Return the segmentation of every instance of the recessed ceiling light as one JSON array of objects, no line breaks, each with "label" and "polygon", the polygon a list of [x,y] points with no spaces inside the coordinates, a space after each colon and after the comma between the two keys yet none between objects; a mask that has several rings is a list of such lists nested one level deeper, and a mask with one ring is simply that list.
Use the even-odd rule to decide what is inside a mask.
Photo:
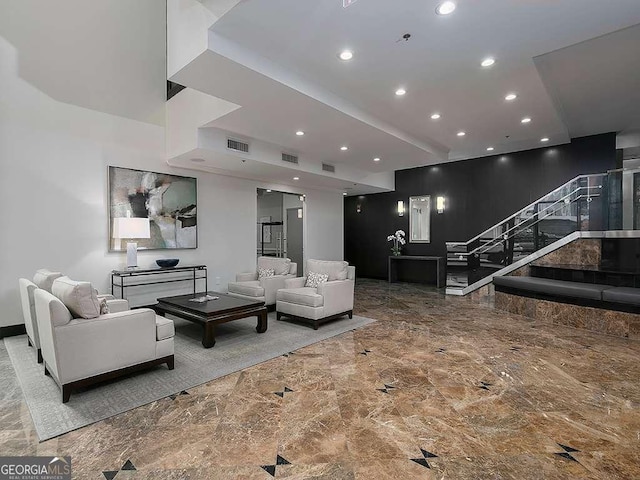
[{"label": "recessed ceiling light", "polygon": [[521,120],[521,123],[526,124],[531,122],[531,118],[530,117],[526,117]]},{"label": "recessed ceiling light", "polygon": [[457,135],[458,137],[462,137],[466,135],[466,132],[462,131],[458,132]]},{"label": "recessed ceiling light", "polygon": [[431,115],[431,119],[436,120],[441,118],[441,115],[439,113],[435,113]]},{"label": "recessed ceiling light", "polygon": [[548,137],[544,137],[539,141],[544,142],[548,142],[549,140],[549,138]]},{"label": "recessed ceiling light", "polygon": [[375,162],[380,162],[381,159],[379,157],[375,157],[373,160]]},{"label": "recessed ceiling light", "polygon": [[487,147],[487,149],[485,150],[489,151],[493,151],[494,149],[494,147]]},{"label": "recessed ceiling light", "polygon": [[505,98],[506,101],[512,101],[516,99],[517,98],[517,94],[513,93],[510,93],[506,95]]},{"label": "recessed ceiling light", "polygon": [[342,151],[347,151],[348,149],[348,147],[347,146],[343,146],[339,149]]},{"label": "recessed ceiling light", "polygon": [[345,50],[339,53],[339,58],[344,61],[347,61],[352,59],[353,57],[353,52],[349,50]]},{"label": "recessed ceiling light", "polygon": [[455,2],[451,1],[444,1],[438,5],[436,9],[436,13],[439,15],[448,15],[452,13],[456,9],[456,5]]},{"label": "recessed ceiling light", "polygon": [[267,189],[266,192],[266,193],[270,193],[273,191],[271,189]]},{"label": "recessed ceiling light", "polygon": [[495,59],[491,57],[488,57],[481,62],[481,66],[484,67],[489,67],[495,64]]},{"label": "recessed ceiling light", "polygon": [[402,96],[406,94],[406,90],[402,88],[400,88],[396,90],[395,94],[398,96]]},{"label": "recessed ceiling light", "polygon": [[302,136],[306,133],[303,131],[296,131],[296,135],[298,136]]},{"label": "recessed ceiling light", "polygon": [[192,158],[191,160],[192,162],[201,163],[206,161],[202,158]]},{"label": "recessed ceiling light", "polygon": [[296,176],[297,177],[293,177],[293,180],[298,181],[300,178]]}]

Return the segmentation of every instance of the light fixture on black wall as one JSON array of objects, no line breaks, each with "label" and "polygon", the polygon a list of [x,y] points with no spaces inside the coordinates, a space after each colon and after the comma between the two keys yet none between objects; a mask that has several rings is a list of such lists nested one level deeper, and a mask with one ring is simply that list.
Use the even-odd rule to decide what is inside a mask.
[{"label": "light fixture on black wall", "polygon": [[356,213],[361,213],[362,209],[361,205],[359,204],[357,204],[356,209]]},{"label": "light fixture on black wall", "polygon": [[438,214],[440,214],[444,212],[445,208],[445,197],[443,196],[437,196],[436,199],[436,210]]},{"label": "light fixture on black wall", "polygon": [[403,200],[399,200],[397,203],[397,208],[398,216],[404,216],[405,207],[404,206],[404,202]]}]

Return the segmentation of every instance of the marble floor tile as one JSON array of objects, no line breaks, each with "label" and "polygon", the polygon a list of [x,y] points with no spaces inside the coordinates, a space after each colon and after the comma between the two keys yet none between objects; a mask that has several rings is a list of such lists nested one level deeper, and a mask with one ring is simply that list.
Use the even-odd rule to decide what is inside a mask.
[{"label": "marble floor tile", "polygon": [[279,454],[295,465],[302,464],[337,463],[346,462],[349,458],[345,428],[335,391],[325,392],[320,391],[298,392],[286,393],[284,398],[279,433]]},{"label": "marble floor tile", "polygon": [[4,345],[0,341],[0,451],[5,455],[71,455],[75,479],[106,479],[104,472],[117,472],[116,479],[322,479],[332,480],[371,479],[493,479],[640,479],[640,341],[597,334],[496,310],[486,299],[447,297],[429,286],[357,279],[354,313],[379,320],[373,324],[298,350],[42,443],[38,439]]}]

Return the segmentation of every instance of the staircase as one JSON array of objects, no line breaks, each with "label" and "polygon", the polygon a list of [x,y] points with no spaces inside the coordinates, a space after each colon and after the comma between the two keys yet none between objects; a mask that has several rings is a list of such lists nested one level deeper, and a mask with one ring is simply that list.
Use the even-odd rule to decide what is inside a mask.
[{"label": "staircase", "polygon": [[622,184],[623,170],[615,170],[608,173],[578,176],[496,224],[466,242],[447,242],[447,281],[446,294],[465,295],[491,282],[493,277],[504,275],[533,261],[585,235],[585,232],[598,232],[622,229]]}]

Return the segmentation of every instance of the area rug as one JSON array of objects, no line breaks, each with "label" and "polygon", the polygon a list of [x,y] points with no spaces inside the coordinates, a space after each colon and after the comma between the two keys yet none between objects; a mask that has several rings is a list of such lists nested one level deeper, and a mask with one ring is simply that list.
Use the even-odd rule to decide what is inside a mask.
[{"label": "area rug", "polygon": [[5,344],[31,414],[39,439],[43,441],[196,386],[298,349],[364,326],[376,320],[355,316],[324,324],[317,331],[305,325],[282,321],[275,321],[275,313],[269,315],[268,331],[260,335],[255,332],[256,318],[248,318],[216,326],[216,345],[209,350],[201,346],[201,329],[198,325],[173,317],[176,326],[175,347],[175,370],[169,371],[164,365],[114,381],[98,385],[81,392],[72,394],[70,401],[62,405],[60,390],[51,378],[44,375],[42,364],[37,364],[34,350],[27,346],[26,335],[4,338]]}]

